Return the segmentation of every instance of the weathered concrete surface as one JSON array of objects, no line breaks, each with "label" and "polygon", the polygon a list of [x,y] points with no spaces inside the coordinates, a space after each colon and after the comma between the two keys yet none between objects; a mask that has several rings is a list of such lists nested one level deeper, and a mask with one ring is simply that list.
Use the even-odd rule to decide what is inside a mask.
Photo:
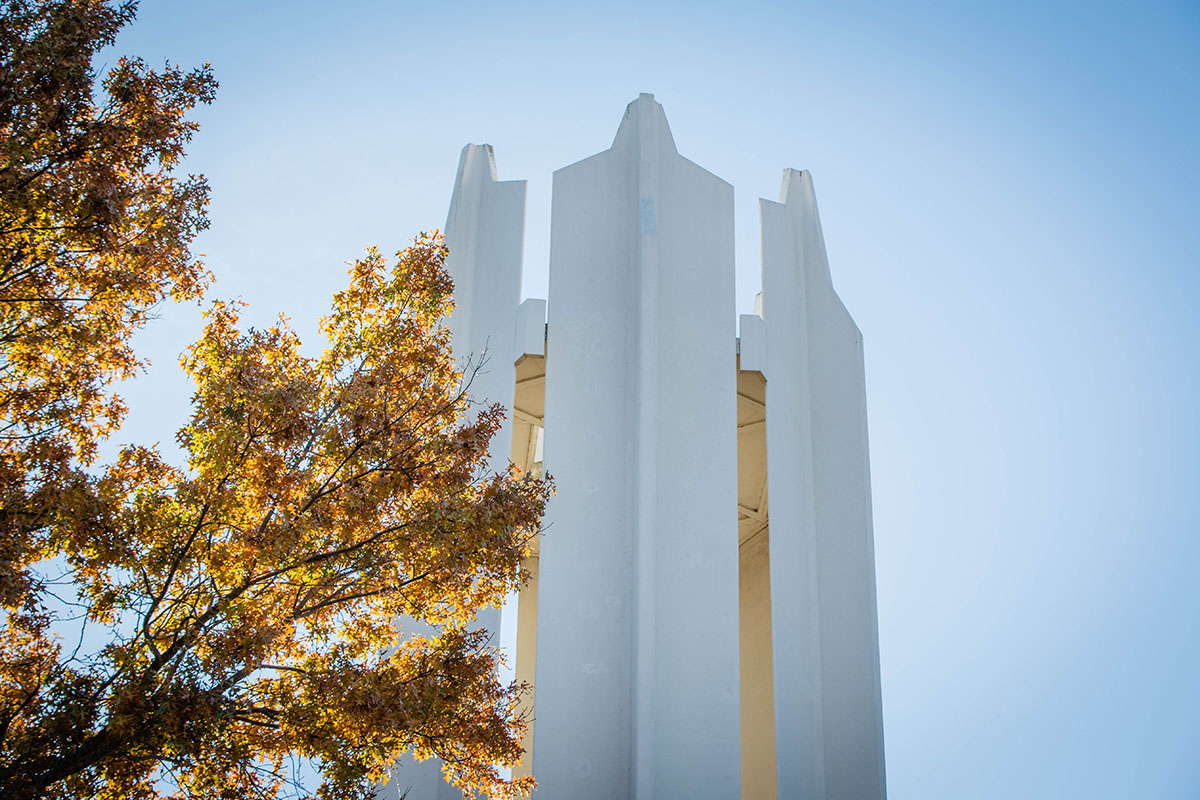
[{"label": "weathered concrete surface", "polygon": [[762,200],[763,295],[762,310],[767,336],[767,442],[770,509],[770,572],[778,790],[779,796],[807,800],[869,800],[886,797],[862,337],[833,288],[811,178],[807,172],[786,170],[780,203]]},{"label": "weathered concrete surface", "polygon": [[[516,347],[517,311],[520,302],[526,187],[526,181],[498,181],[492,146],[467,144],[462,151],[445,230],[445,239],[449,252],[446,268],[454,283],[455,308],[449,318],[453,352],[470,383],[470,393],[476,400],[502,404],[512,412],[515,371],[512,356]],[[439,759],[417,763],[407,757],[401,761],[395,778],[383,792],[401,794],[408,787],[412,800],[461,800],[462,794],[444,780]],[[512,413],[492,440],[489,452],[494,469],[506,467],[512,447]],[[493,607],[480,612],[475,625],[490,630],[498,643],[502,613]],[[406,619],[401,623],[409,633],[430,634],[428,626]],[[511,665],[502,679],[511,680]]]},{"label": "weathered concrete surface", "polygon": [[661,108],[648,94],[630,104],[611,149],[554,173],[545,408],[545,466],[558,483],[541,546],[534,772],[545,798],[732,798],[739,793],[738,570],[736,523],[735,351],[728,327],[734,312],[732,187],[678,154]]},{"label": "weathered concrete surface", "polygon": [[[518,307],[525,184],[497,182],[490,147],[465,148],[446,230],[458,307],[451,319],[456,354],[490,357],[473,381],[473,395],[512,406],[510,420],[492,450],[537,474],[544,464],[559,486],[546,519],[546,533],[525,564],[536,577],[506,611],[507,639],[519,679],[537,678],[531,764],[542,798],[801,798],[805,800],[884,800],[885,784],[862,337],[833,288],[809,173],[786,170],[780,203],[762,201],[763,288],[752,315],[741,316],[738,349],[727,331],[733,308],[732,188],[678,154],[660,106],[645,94],[629,106],[611,149],[555,173],[549,302],[531,299]],[[413,799],[458,797],[441,778],[439,764],[402,768],[399,785],[413,787]],[[514,772],[528,774],[529,755]],[[496,630],[494,610],[482,620]]]}]

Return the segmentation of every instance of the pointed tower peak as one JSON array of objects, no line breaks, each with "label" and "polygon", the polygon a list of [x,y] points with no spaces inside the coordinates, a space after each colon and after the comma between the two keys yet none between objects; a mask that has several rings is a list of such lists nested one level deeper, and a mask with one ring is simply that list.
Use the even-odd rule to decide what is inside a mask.
[{"label": "pointed tower peak", "polygon": [[798,199],[805,198],[815,202],[815,193],[811,173],[807,170],[798,170],[790,168],[786,168],[783,173],[780,197],[780,203],[787,204],[794,198]]},{"label": "pointed tower peak", "polygon": [[490,144],[477,144],[469,143],[462,148],[445,229],[447,235],[455,221],[465,212],[462,207],[464,194],[477,199],[468,202],[477,204],[478,193],[485,185],[499,182],[493,149]]},{"label": "pointed tower peak", "polygon": [[662,105],[656,101],[652,93],[641,93],[636,99],[629,103],[613,142],[613,150],[628,140],[647,136],[653,139],[663,138],[672,153],[677,151]]},{"label": "pointed tower peak", "polygon": [[789,169],[784,170],[781,189],[780,204],[786,207],[786,213],[804,236],[808,269],[822,276],[826,282],[832,285],[819,212],[811,173],[806,170]]},{"label": "pointed tower peak", "polygon": [[460,157],[459,176],[461,177],[465,169],[483,169],[485,174],[490,177],[493,182],[498,178],[493,147],[488,143],[480,144],[468,143],[463,149]]}]

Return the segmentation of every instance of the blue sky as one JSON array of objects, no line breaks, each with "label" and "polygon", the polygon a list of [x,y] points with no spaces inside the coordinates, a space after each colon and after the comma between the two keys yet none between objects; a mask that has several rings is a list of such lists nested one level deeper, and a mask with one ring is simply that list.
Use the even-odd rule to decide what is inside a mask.
[{"label": "blue sky", "polygon": [[[202,111],[187,170],[207,174],[213,186],[212,227],[197,243],[218,278],[212,296],[243,298],[258,325],[285,311],[310,341],[348,262],[372,242],[394,252],[419,230],[443,226],[459,152],[467,141],[493,144],[501,179],[528,179],[525,295],[546,296],[551,171],[608,147],[627,102],[649,91],[663,104],[681,153],[735,185],[738,310],[748,312],[759,283],[757,197],[777,198],[783,167],[813,172],[835,284],[865,335],[888,784],[893,798],[1200,798],[1200,356],[1200,202],[1200,8],[1194,4],[710,3],[252,3],[148,0],[113,52],[192,64],[210,61],[222,85],[215,105]],[[155,366],[124,391],[134,412],[119,439],[172,443],[191,391],[175,360],[200,327],[197,309],[169,307],[138,344]]]}]

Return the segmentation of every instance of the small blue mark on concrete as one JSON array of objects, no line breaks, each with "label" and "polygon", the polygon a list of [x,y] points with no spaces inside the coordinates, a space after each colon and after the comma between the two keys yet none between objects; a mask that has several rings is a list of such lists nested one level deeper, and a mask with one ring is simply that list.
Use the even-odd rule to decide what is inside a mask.
[{"label": "small blue mark on concrete", "polygon": [[641,228],[643,234],[652,234],[656,233],[656,217],[654,200],[651,198],[644,197],[640,199],[640,206]]}]

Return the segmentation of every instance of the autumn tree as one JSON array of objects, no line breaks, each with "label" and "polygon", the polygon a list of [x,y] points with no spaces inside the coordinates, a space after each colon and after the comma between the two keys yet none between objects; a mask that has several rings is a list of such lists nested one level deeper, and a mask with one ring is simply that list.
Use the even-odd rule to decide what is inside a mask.
[{"label": "autumn tree", "polygon": [[[205,181],[173,175],[195,126],[185,115],[216,89],[209,70],[151,69],[137,60],[121,60],[104,78],[97,101],[91,59],[135,13],[131,1],[15,2],[6,4],[0,34],[0,589],[0,795],[7,797],[268,797],[305,791],[291,781],[297,758],[318,767],[321,797],[366,797],[402,752],[443,758],[448,778],[466,790],[510,797],[530,789],[530,781],[505,782],[496,769],[520,758],[517,688],[496,682],[496,651],[469,624],[477,608],[496,603],[522,579],[519,565],[550,488],[509,468],[488,472],[487,447],[503,416],[501,407],[475,407],[453,359],[443,318],[453,303],[441,238],[424,235],[389,263],[373,249],[357,263],[321,327],[328,346],[320,356],[306,356],[284,320],[266,330],[241,330],[236,304],[214,304],[203,335],[182,359],[196,385],[191,420],[178,436],[189,463],[175,468],[151,448],[126,447],[113,465],[95,465],[96,443],[119,423],[124,409],[110,387],[140,366],[128,342],[161,300],[199,298],[209,277],[188,246],[205,224]],[[439,635],[407,637],[395,625],[401,616],[428,622]],[[78,641],[64,642],[58,632],[69,614],[84,628]]]},{"label": "autumn tree", "polygon": [[93,57],[135,13],[131,1],[113,7],[99,0],[53,2],[7,1],[0,30],[0,303],[1,434],[10,439],[36,437],[56,440],[86,460],[94,453],[95,436],[109,432],[120,419],[123,408],[106,389],[112,380],[132,376],[139,365],[129,346],[130,337],[163,298],[197,299],[209,276],[187,248],[195,234],[207,226],[208,187],[202,177],[179,178],[172,173],[197,125],[184,116],[194,105],[212,100],[216,84],[207,66],[189,72],[173,66],[155,72],[139,60],[121,59],[103,79],[103,100],[94,99]]}]

